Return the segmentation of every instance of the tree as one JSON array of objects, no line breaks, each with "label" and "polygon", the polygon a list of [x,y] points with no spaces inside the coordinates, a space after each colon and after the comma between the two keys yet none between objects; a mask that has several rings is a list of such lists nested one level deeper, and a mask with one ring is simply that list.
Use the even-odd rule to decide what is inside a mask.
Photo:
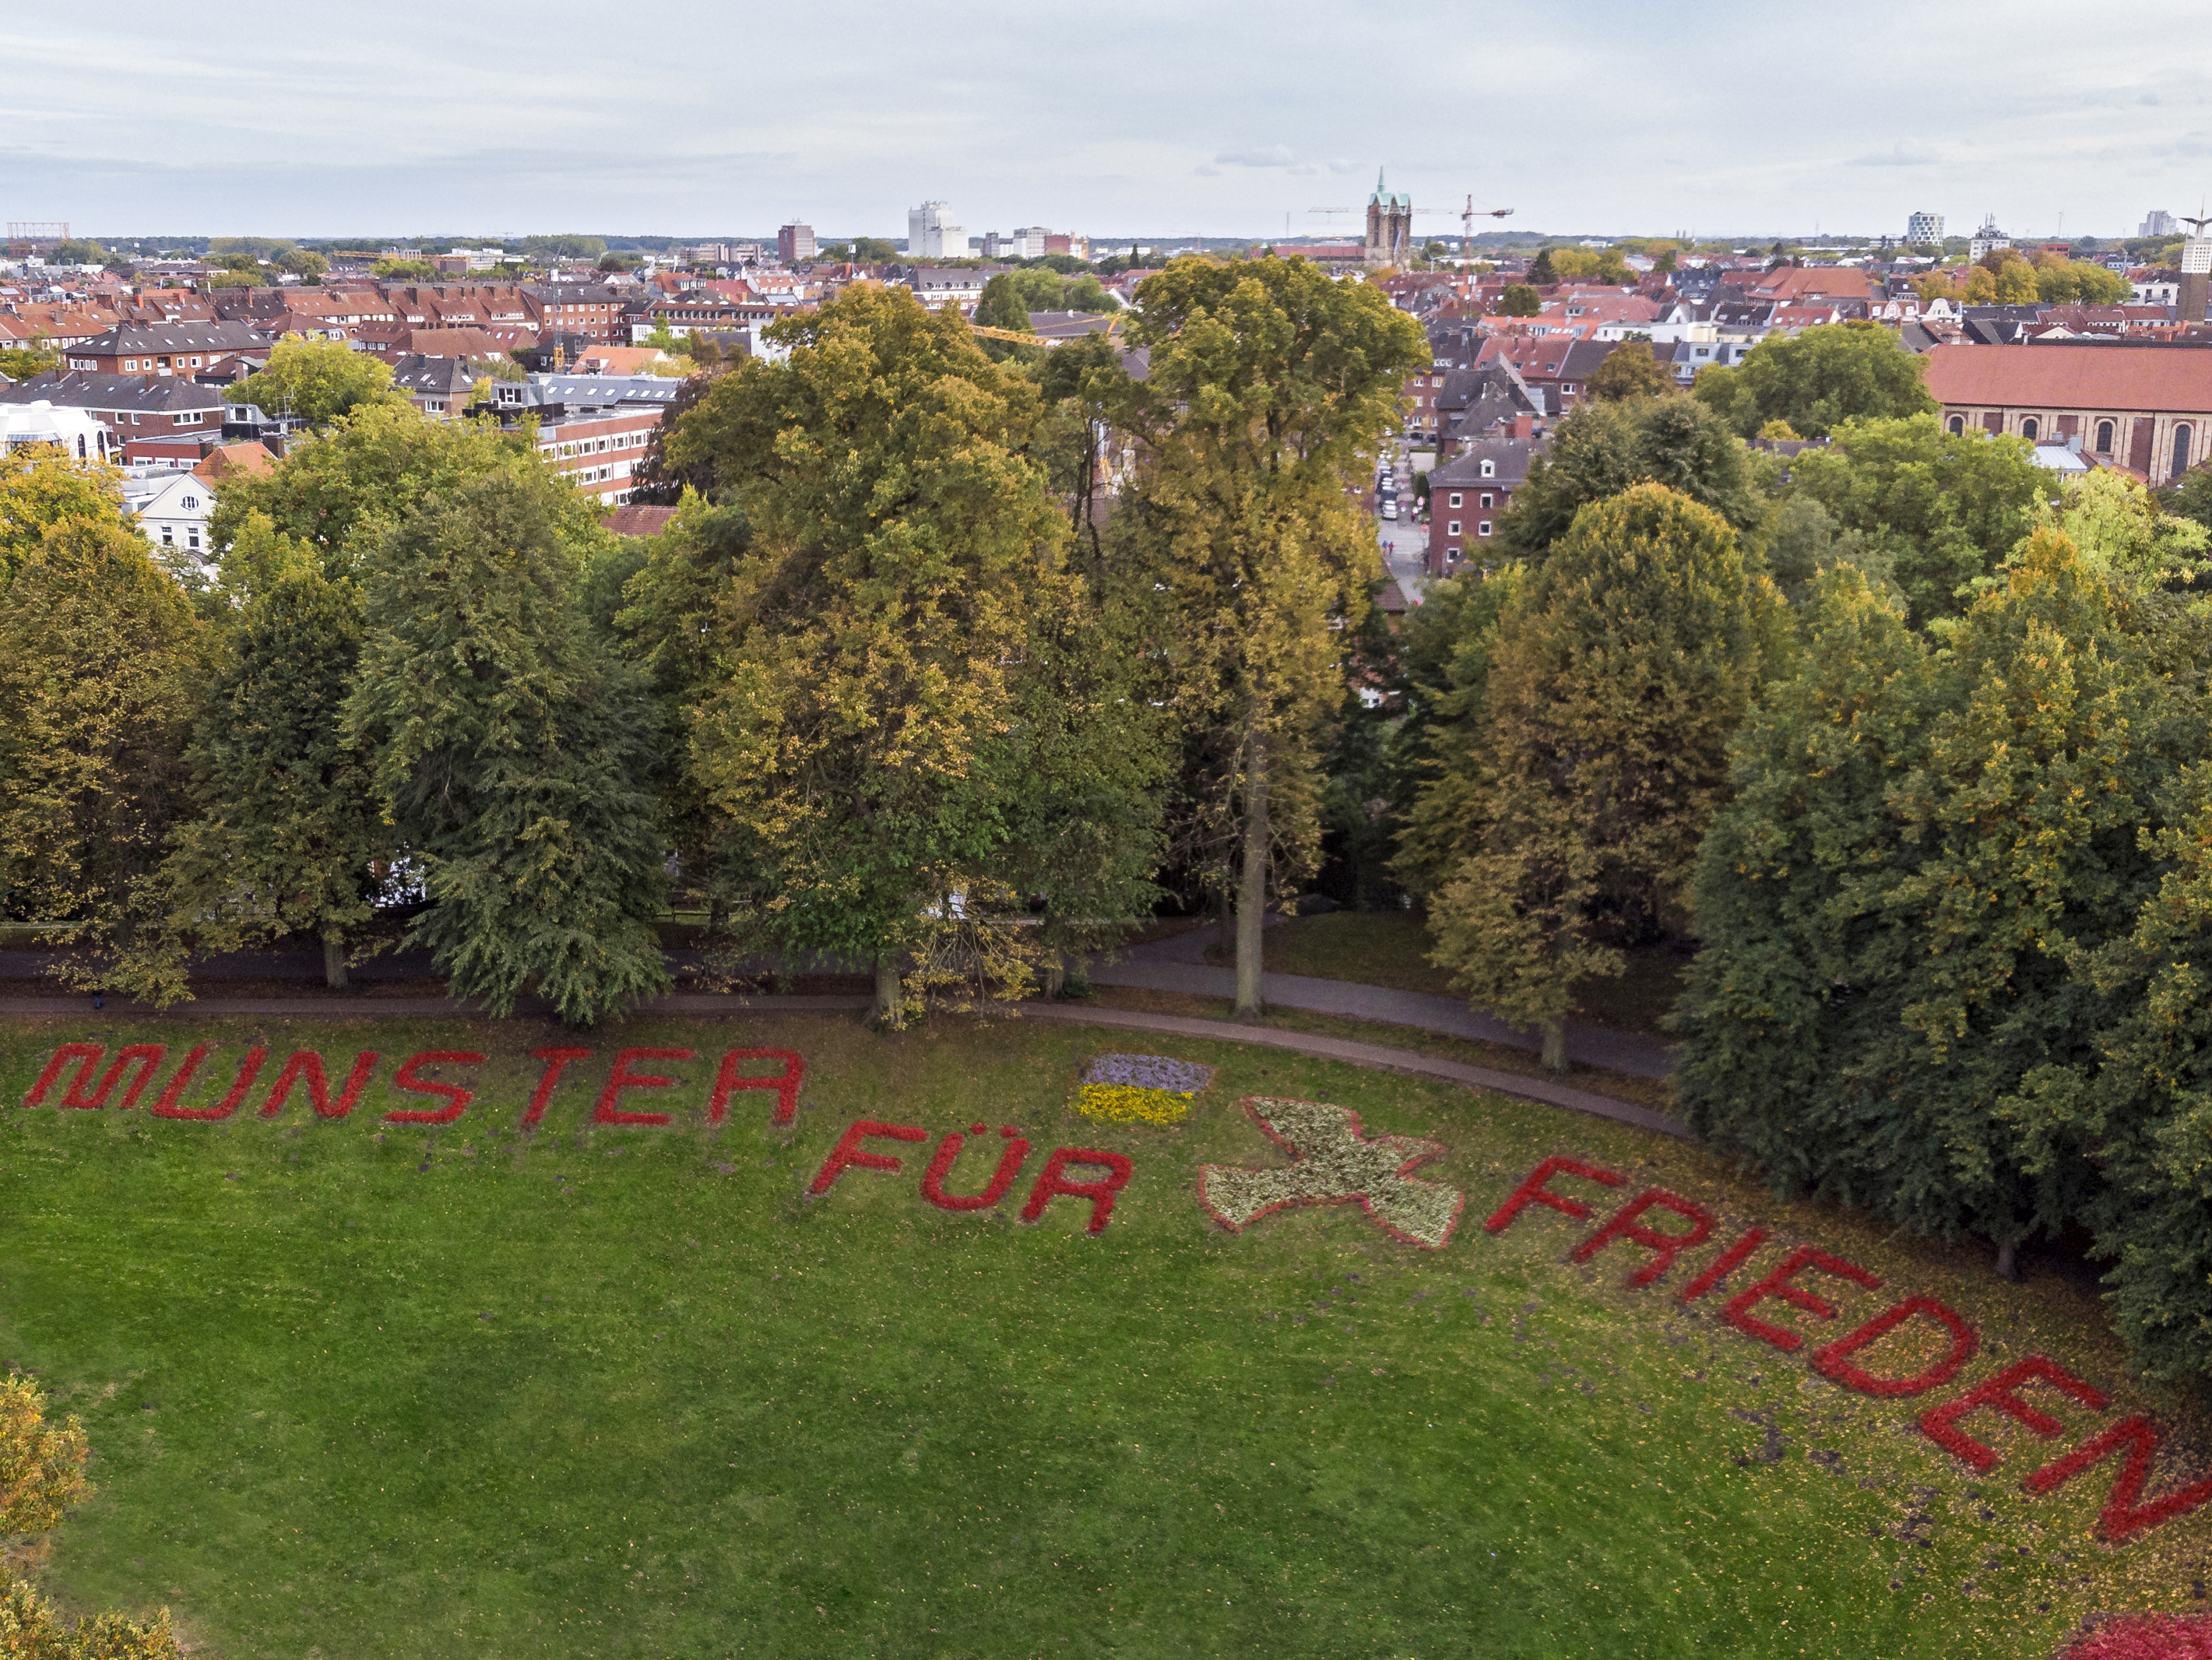
[{"label": "tree", "polygon": [[0,469],[0,597],[8,590],[10,571],[39,547],[49,530],[67,521],[125,524],[119,473],[98,460],[77,460],[57,447],[34,447],[10,451],[6,469]]},{"label": "tree", "polygon": [[1143,284],[1132,339],[1151,350],[1150,373],[1130,417],[1143,440],[1132,514],[1164,601],[1176,673],[1173,697],[1194,768],[1182,839],[1212,886],[1237,886],[1237,1011],[1260,1009],[1261,927],[1272,874],[1279,891],[1310,864],[1315,851],[1317,748],[1345,684],[1340,629],[1356,628],[1379,563],[1372,529],[1353,506],[1352,489],[1395,420],[1405,374],[1430,355],[1419,326],[1366,285],[1338,283],[1306,262],[1267,257],[1230,265],[1179,258]]},{"label": "tree", "polygon": [[1972,306],[1986,306],[1999,302],[1999,290],[1995,275],[1984,266],[1977,265],[1967,272],[1966,280],[1957,296],[1962,303]]},{"label": "tree", "polygon": [[27,380],[60,367],[60,352],[51,343],[41,337],[34,340],[31,345],[0,350],[0,375],[16,380]]},{"label": "tree", "polygon": [[422,282],[434,280],[439,274],[434,265],[428,260],[398,258],[388,258],[377,260],[371,265],[371,274],[383,281]]},{"label": "tree", "polygon": [[404,403],[404,397],[391,389],[391,368],[374,356],[356,351],[342,340],[313,340],[289,334],[272,346],[268,362],[260,371],[224,390],[229,402],[254,404],[269,411],[296,415],[313,428],[322,428],[362,404]]},{"label": "tree", "polygon": [[1556,260],[1556,249],[1547,246],[1540,250],[1528,269],[1528,276],[1529,283],[1538,288],[1556,286],[1561,280]]},{"label": "tree", "polygon": [[367,634],[338,737],[368,755],[391,832],[431,902],[406,937],[429,948],[459,998],[481,999],[501,1015],[533,986],[569,1025],[590,1025],[666,984],[658,932],[665,846],[646,781],[652,728],[641,682],[595,635],[578,604],[586,550],[604,539],[591,504],[532,459],[516,458],[431,495],[380,538],[367,580]]},{"label": "tree", "polygon": [[1711,370],[1698,376],[1692,394],[1723,414],[1741,435],[1751,435],[1767,422],[1779,419],[1808,439],[1824,436],[1848,419],[1892,419],[1935,411],[1937,406],[1922,384],[1923,361],[1901,349],[1897,335],[1873,322],[1856,321],[1810,327],[1795,337],[1777,334],[1759,343],[1724,380]]},{"label": "tree", "polygon": [[[88,1450],[82,1426],[74,1414],[58,1425],[45,1418],[46,1397],[29,1379],[11,1372],[0,1382],[0,1537],[46,1533],[58,1524],[64,1511],[92,1490],[82,1474]],[[0,1655],[9,1660],[182,1660],[165,1608],[150,1624],[140,1625],[112,1613],[80,1618],[70,1630],[5,1558],[0,1558]]]},{"label": "tree", "polygon": [[183,753],[204,669],[205,634],[182,589],[155,565],[144,538],[112,520],[86,518],[54,523],[17,566],[0,621],[0,901],[11,916],[52,923],[57,942],[82,949],[52,970],[70,984],[100,985],[149,921],[149,887],[184,795]]},{"label": "tree", "polygon": [[1565,1069],[1565,1025],[1583,981],[1622,971],[1621,946],[1687,923],[1689,889],[1698,845],[1726,790],[1728,744],[1779,649],[1781,601],[1765,579],[1747,575],[1735,532],[1723,518],[1668,487],[1645,483],[1583,508],[1498,621],[1483,696],[1488,728],[1468,804],[1473,850],[1436,897],[1431,913],[1435,960],[1475,1005],[1541,1031],[1543,1064]]},{"label": "tree", "polygon": [[2023,261],[2007,262],[1996,274],[1996,301],[2002,305],[2027,305],[2038,302],[2040,294],[2037,271]]},{"label": "tree", "polygon": [[1504,554],[1533,561],[1568,529],[1583,507],[1646,481],[1661,483],[1720,514],[1741,534],[1759,527],[1765,514],[1741,441],[1702,402],[1686,398],[1584,403],[1556,428],[1549,450],[1532,461],[1526,483],[1513,496],[1498,526]]},{"label": "tree", "polygon": [[1963,611],[1978,579],[1993,569],[2030,530],[2038,504],[2051,493],[2050,475],[2033,461],[2032,447],[2015,437],[1947,433],[1932,413],[1905,419],[1850,421],[1833,430],[1832,448],[1801,452],[1791,462],[1791,490],[1819,500],[1836,527],[1861,536],[1867,557],[1889,574],[1904,593],[1912,622],[1922,629]]},{"label": "tree", "polygon": [[[1012,273],[1000,272],[991,278],[985,285],[973,319],[976,325],[1000,328],[1022,333],[1033,333],[1029,319],[1029,308]],[[1060,283],[1056,276],[1052,279],[1056,291]]]},{"label": "tree", "polygon": [[1819,601],[1803,669],[1746,731],[1735,795],[1700,856],[1699,904],[1706,946],[1693,972],[1679,1090],[1695,1128],[1765,1164],[1778,1187],[1859,1203],[1918,1233],[1993,1239],[2007,1271],[2016,1243],[2080,1213],[2097,1185],[2091,1162],[2025,1142],[1993,1108],[2045,1068],[2078,1061],[2094,1044],[2097,1012],[2074,975],[2073,958],[2127,927],[2157,883],[2156,823],[2176,756],[2203,752],[2206,733],[2195,687],[2177,687],[2172,667],[2202,655],[2205,623],[2119,576],[2100,576],[2062,535],[2039,529],[1952,632],[1947,649],[1930,652],[1847,569],[1832,577]]},{"label": "tree", "polygon": [[2212,465],[2201,465],[2190,470],[2178,484],[2172,486],[2166,493],[2165,502],[2173,514],[2212,529]]},{"label": "tree", "polygon": [[1526,283],[1509,283],[1503,289],[1498,314],[1504,316],[1534,317],[1540,313],[1542,303],[1541,297],[1535,287]]},{"label": "tree", "polygon": [[329,262],[321,253],[293,246],[276,257],[276,264],[284,271],[311,282],[317,281],[329,271]]},{"label": "tree", "polygon": [[[1080,660],[1105,644],[1075,626],[1089,601],[1062,562],[1066,532],[1029,446],[1041,417],[1035,383],[986,357],[956,312],[929,313],[905,290],[854,286],[816,313],[777,325],[790,356],[719,380],[669,440],[674,465],[708,469],[744,521],[704,571],[665,570],[653,581],[677,614],[713,612],[690,715],[689,768],[698,795],[716,816],[738,936],[747,944],[873,963],[880,1021],[902,1022],[908,1000],[960,958],[1005,994],[1024,983],[1037,942],[997,922],[1020,897],[1041,896],[1048,920],[1129,914],[1079,906],[1131,902],[1125,886],[1099,896],[1101,873],[1131,867],[1089,847],[1089,890],[1067,885],[1085,861],[1044,846],[1044,830],[1070,822],[1036,804],[1066,787],[1108,787],[1133,712],[1085,689],[1103,668]],[[1090,818],[1094,836],[1113,824],[1142,835],[1125,808]],[[1038,703],[1037,677],[1061,691]]]},{"label": "tree", "polygon": [[364,560],[386,532],[425,498],[530,453],[526,432],[504,433],[489,421],[428,422],[410,403],[374,402],[358,406],[323,431],[307,435],[272,471],[226,477],[209,529],[215,547],[228,548],[252,513],[265,514],[276,532],[313,545],[332,575],[366,576]]},{"label": "tree", "polygon": [[1619,344],[1586,381],[1585,389],[1589,398],[1607,401],[1664,395],[1676,389],[1672,372],[1656,362],[1649,340],[1632,340]]},{"label": "tree", "polygon": [[351,580],[327,576],[312,549],[276,534],[265,516],[254,514],[222,560],[223,587],[243,601],[187,754],[198,813],[177,825],[160,880],[169,922],[161,952],[149,954],[135,988],[164,996],[182,988],[173,964],[186,942],[206,952],[236,951],[302,933],[321,940],[328,984],[346,984],[346,939],[369,921],[394,851],[365,753],[343,733],[343,712],[360,656],[363,623],[360,593]]}]

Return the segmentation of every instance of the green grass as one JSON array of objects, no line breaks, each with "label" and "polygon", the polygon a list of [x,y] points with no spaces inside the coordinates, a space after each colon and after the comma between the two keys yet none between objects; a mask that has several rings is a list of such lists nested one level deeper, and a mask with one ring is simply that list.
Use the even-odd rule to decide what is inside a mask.
[{"label": "green grass", "polygon": [[[1448,974],[1427,960],[1432,946],[1425,916],[1417,911],[1341,912],[1285,920],[1264,933],[1264,968],[1272,972],[1334,979],[1456,999]],[[1624,975],[1615,979],[1593,981],[1583,988],[1577,1020],[1620,1031],[1668,1037],[1663,1022],[1680,995],[1689,958],[1669,946],[1656,946],[1630,951]]]},{"label": "green grass", "polygon": [[[1579,1225],[1544,1210],[1492,1237],[1480,1220],[1543,1153],[1592,1157],[1846,1255],[1966,1311],[1989,1339],[1972,1377],[2036,1345],[2108,1386],[2119,1371],[2093,1298],[2055,1276],[2002,1286],[1983,1256],[1898,1241],[1836,1212],[1774,1205],[1692,1146],[1511,1100],[1239,1046],[1075,1029],[940,1025],[888,1039],[840,1018],[763,1016],[731,1022],[646,1020],[594,1037],[533,1137],[513,1133],[544,1043],[577,1041],[531,1021],[12,1023],[0,1031],[0,1359],[29,1368],[91,1433],[99,1492],[58,1530],[47,1583],[75,1605],[171,1606],[210,1656],[2044,1656],[2088,1608],[2188,1605],[2212,1511],[2116,1553],[2090,1540],[2102,1478],[2030,1502],[2010,1472],[1976,1481],[1908,1429],[1911,1406],[1847,1396],[1717,1317],[1623,1286],[1627,1254],[1566,1266]],[[382,1085],[346,1121],[240,1116],[216,1124],[15,1106],[53,1043],[199,1038],[292,1048],[413,1049],[483,1048],[477,1104],[449,1128],[385,1125]],[[1467,1219],[1440,1254],[1395,1244],[1352,1207],[1285,1212],[1234,1236],[1209,1225],[1194,1196],[1199,1164],[1278,1162],[1235,1104],[1247,1091],[1330,1099],[1451,1150],[1422,1173],[1467,1191]],[[918,1160],[897,1176],[854,1171],[823,1200],[800,1195],[845,1124],[862,1116],[943,1129],[1017,1122],[1038,1142],[1125,1150],[1137,1172],[1102,1237],[1063,1200],[1033,1229],[1012,1213],[943,1214],[917,1197]],[[720,1130],[697,1122],[710,1061],[666,1063],[684,1087],[623,1104],[678,1112],[670,1128],[592,1127],[590,1107],[617,1045],[798,1047],[811,1064],[798,1124],[775,1133],[763,1094],[740,1095]],[[1107,1130],[1065,1116],[1077,1069],[1100,1048],[1149,1048],[1219,1064],[1222,1076],[1178,1131]],[[953,1185],[981,1186],[972,1151]]]}]

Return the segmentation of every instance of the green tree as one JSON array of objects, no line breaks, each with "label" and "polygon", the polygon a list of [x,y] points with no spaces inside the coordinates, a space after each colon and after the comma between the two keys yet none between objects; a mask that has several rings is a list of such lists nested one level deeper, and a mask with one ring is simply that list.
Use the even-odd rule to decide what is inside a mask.
[{"label": "green tree", "polygon": [[187,755],[197,812],[177,825],[161,878],[169,924],[158,953],[149,952],[132,988],[165,1000],[182,988],[175,961],[186,944],[207,952],[234,951],[302,933],[321,940],[328,984],[345,985],[347,939],[368,924],[394,851],[365,753],[343,733],[343,712],[359,660],[363,624],[360,593],[351,580],[327,576],[313,550],[276,534],[264,516],[254,514],[222,560],[223,587],[242,601]]},{"label": "green tree", "polygon": [[329,262],[321,253],[293,246],[277,256],[276,263],[283,271],[308,281],[318,281],[329,271]]},{"label": "green tree", "polygon": [[11,570],[35,550],[52,527],[74,520],[122,526],[126,522],[118,472],[96,459],[77,460],[56,447],[31,447],[10,451],[6,469],[0,469],[0,596],[6,595]]},{"label": "green tree", "polygon": [[57,942],[80,948],[53,971],[71,984],[96,986],[111,975],[152,915],[149,889],[171,824],[184,804],[185,770],[181,757],[205,666],[205,634],[182,589],[155,564],[144,538],[112,520],[86,518],[57,522],[18,563],[0,620],[0,901],[11,916],[53,923]]},{"label": "green tree", "polygon": [[2205,725],[2193,691],[2178,696],[2171,667],[2201,655],[2204,623],[2091,570],[2063,535],[2040,529],[1961,621],[1948,649],[1930,652],[1846,569],[1822,592],[1802,670],[1746,731],[1732,802],[1701,854],[1698,913],[1706,946],[1693,972],[1679,1091],[1699,1132],[1765,1164],[1778,1187],[1859,1203],[1917,1232],[1994,1239],[2007,1272],[2015,1243],[2079,1213],[2096,1187],[2087,1159],[2042,1156],[1991,1110],[2041,1068],[2076,1060],[2094,1040],[2094,1016],[2072,972],[2075,954],[2125,929],[2155,881],[2155,852],[2145,835],[2177,756],[2203,752]]},{"label": "green tree", "polygon": [[[709,575],[714,622],[690,724],[690,763],[700,796],[720,818],[740,936],[787,954],[820,952],[876,965],[879,1019],[902,1020],[908,997],[963,954],[1006,994],[1024,983],[1036,943],[1022,931],[987,926],[1023,892],[1042,895],[1048,918],[1128,914],[1084,909],[1048,884],[1079,873],[1029,835],[1055,821],[1036,793],[1082,781],[1084,757],[1110,761],[1086,733],[1112,700],[1086,693],[1080,653],[1098,644],[1067,635],[1085,604],[1061,562],[1066,538],[1038,463],[1025,454],[1042,413],[1034,382],[985,358],[957,313],[928,312],[907,291],[856,285],[815,314],[778,325],[791,356],[719,380],[669,440],[672,464],[708,469],[744,518],[744,532]],[[681,575],[662,584],[684,614],[703,605],[702,584]],[[1036,676],[1064,689],[1058,708],[1034,702]]]},{"label": "green tree", "polygon": [[605,539],[589,502],[532,460],[518,458],[431,495],[380,538],[367,578],[367,632],[340,733],[342,743],[368,754],[392,836],[431,902],[406,937],[429,948],[459,998],[479,999],[501,1015],[533,987],[569,1025],[591,1025],[667,983],[655,922],[663,897],[665,842],[647,787],[652,723],[638,678],[599,642],[578,604],[587,550]]},{"label": "green tree", "polygon": [[367,555],[416,502],[530,453],[527,432],[504,433],[489,421],[430,422],[404,402],[362,404],[321,432],[309,434],[268,473],[236,474],[226,478],[210,525],[210,539],[218,550],[230,546],[252,514],[264,514],[277,533],[312,544],[333,575],[364,576]]},{"label": "green tree", "polygon": [[[1013,274],[1002,272],[993,277],[985,285],[972,321],[979,326],[994,327],[1022,333],[1033,333],[1029,319],[1029,307]],[[1055,277],[1051,279],[1056,290],[1060,280]]]},{"label": "green tree", "polygon": [[380,280],[401,282],[424,282],[435,280],[439,274],[434,265],[428,260],[398,258],[387,258],[377,260],[371,265],[371,274]]},{"label": "green tree", "polygon": [[112,257],[108,249],[95,240],[88,239],[72,239],[56,243],[43,255],[49,265],[103,265]]},{"label": "green tree", "polygon": [[2212,465],[2201,465],[2190,470],[2178,483],[2171,487],[2166,496],[2166,505],[2173,514],[2212,529]]},{"label": "green tree", "polygon": [[59,350],[43,338],[37,338],[31,345],[0,350],[0,375],[15,380],[27,380],[60,367]]},{"label": "green tree", "polygon": [[1527,283],[1509,283],[1503,289],[1498,315],[1512,317],[1534,317],[1540,313],[1542,303],[1541,297],[1535,287]]},{"label": "green tree", "polygon": [[1630,340],[1620,344],[1609,353],[1586,382],[1585,390],[1590,398],[1605,401],[1663,395],[1675,390],[1673,373],[1656,362],[1649,340]]},{"label": "green tree", "polygon": [[1952,435],[1932,414],[1904,419],[1850,421],[1833,431],[1831,448],[1801,452],[1791,463],[1792,491],[1820,501],[1837,530],[1857,532],[1871,568],[1887,572],[1904,593],[1914,623],[1924,629],[1963,611],[1978,580],[1993,570],[2031,529],[2038,506],[2051,492],[2050,475],[2033,462],[2032,447],[2021,440],[1972,431]]},{"label": "green tree", "polygon": [[1795,337],[1776,334],[1761,342],[1724,379],[1711,370],[1698,376],[1692,394],[1722,414],[1741,435],[1752,435],[1768,421],[1783,420],[1805,438],[1823,437],[1846,420],[1893,419],[1935,411],[1936,404],[1922,384],[1923,360],[1902,350],[1896,334],[1872,322],[1854,321],[1809,328]]},{"label": "green tree", "polygon": [[1540,250],[1528,269],[1528,277],[1529,284],[1538,288],[1556,286],[1561,279],[1556,259],[1557,250],[1547,246]]},{"label": "green tree", "polygon": [[1996,275],[1996,302],[2002,305],[2028,305],[2037,303],[2040,297],[2038,275],[2034,268],[2021,260],[2006,264]]},{"label": "green tree", "polygon": [[1584,403],[1557,427],[1549,449],[1532,461],[1524,487],[1516,492],[1498,526],[1501,550],[1507,556],[1534,560],[1570,526],[1583,507],[1646,481],[1664,484],[1717,512],[1741,534],[1760,526],[1765,515],[1742,444],[1722,420],[1699,402],[1686,398]]},{"label": "green tree", "polygon": [[254,404],[269,412],[296,415],[312,427],[319,428],[364,404],[404,403],[402,395],[391,390],[391,368],[374,356],[356,351],[343,341],[311,339],[289,334],[272,346],[267,364],[258,372],[224,390],[229,402]]},{"label": "green tree", "polygon": [[1430,356],[1420,327],[1366,284],[1340,284],[1306,262],[1267,257],[1231,264],[1179,258],[1143,284],[1132,339],[1151,350],[1150,373],[1130,417],[1144,441],[1132,494],[1142,546],[1164,593],[1175,670],[1173,698],[1194,764],[1183,842],[1216,889],[1237,888],[1237,1011],[1260,1009],[1261,927],[1272,873],[1279,891],[1311,864],[1316,845],[1318,751],[1345,684],[1344,638],[1358,622],[1379,563],[1372,529],[1353,505],[1352,489],[1396,419],[1405,374]]},{"label": "green tree", "polygon": [[1543,1064],[1565,1069],[1565,1025],[1583,982],[1622,971],[1622,947],[1689,922],[1689,890],[1698,846],[1727,788],[1729,743],[1779,650],[1782,605],[1769,581],[1747,574],[1735,531],[1717,514],[1667,487],[1645,483],[1582,508],[1499,620],[1482,698],[1487,729],[1467,801],[1473,848],[1431,904],[1434,959],[1476,1006],[1541,1031]]}]

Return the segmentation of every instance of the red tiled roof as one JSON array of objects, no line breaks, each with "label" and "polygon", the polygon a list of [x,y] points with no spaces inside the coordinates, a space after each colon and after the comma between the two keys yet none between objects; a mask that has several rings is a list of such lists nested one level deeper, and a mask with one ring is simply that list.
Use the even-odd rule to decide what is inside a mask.
[{"label": "red tiled roof", "polygon": [[672,507],[637,504],[625,504],[614,508],[605,521],[607,528],[616,534],[627,537],[648,538],[659,535],[678,510]]},{"label": "red tiled roof", "polygon": [[2212,350],[2166,347],[2033,345],[1990,346],[1938,345],[1927,355],[1926,388],[1945,405],[2095,409],[2212,413]]}]

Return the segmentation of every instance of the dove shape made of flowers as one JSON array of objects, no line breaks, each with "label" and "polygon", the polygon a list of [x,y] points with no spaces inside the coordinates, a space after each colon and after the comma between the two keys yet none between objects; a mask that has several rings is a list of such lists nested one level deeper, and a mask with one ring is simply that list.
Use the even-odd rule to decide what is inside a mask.
[{"label": "dove shape made of flowers", "polygon": [[1234,1231],[1286,1206],[1358,1202],[1387,1232],[1401,1240],[1431,1250],[1444,1247],[1456,1226],[1465,1200],[1460,1189],[1413,1177],[1408,1172],[1448,1151],[1442,1143],[1394,1134],[1366,1138],[1357,1111],[1332,1104],[1268,1098],[1248,1098],[1243,1104],[1261,1129],[1288,1152],[1293,1162],[1286,1168],[1259,1169],[1207,1164],[1199,1172],[1201,1204],[1223,1225]]}]

